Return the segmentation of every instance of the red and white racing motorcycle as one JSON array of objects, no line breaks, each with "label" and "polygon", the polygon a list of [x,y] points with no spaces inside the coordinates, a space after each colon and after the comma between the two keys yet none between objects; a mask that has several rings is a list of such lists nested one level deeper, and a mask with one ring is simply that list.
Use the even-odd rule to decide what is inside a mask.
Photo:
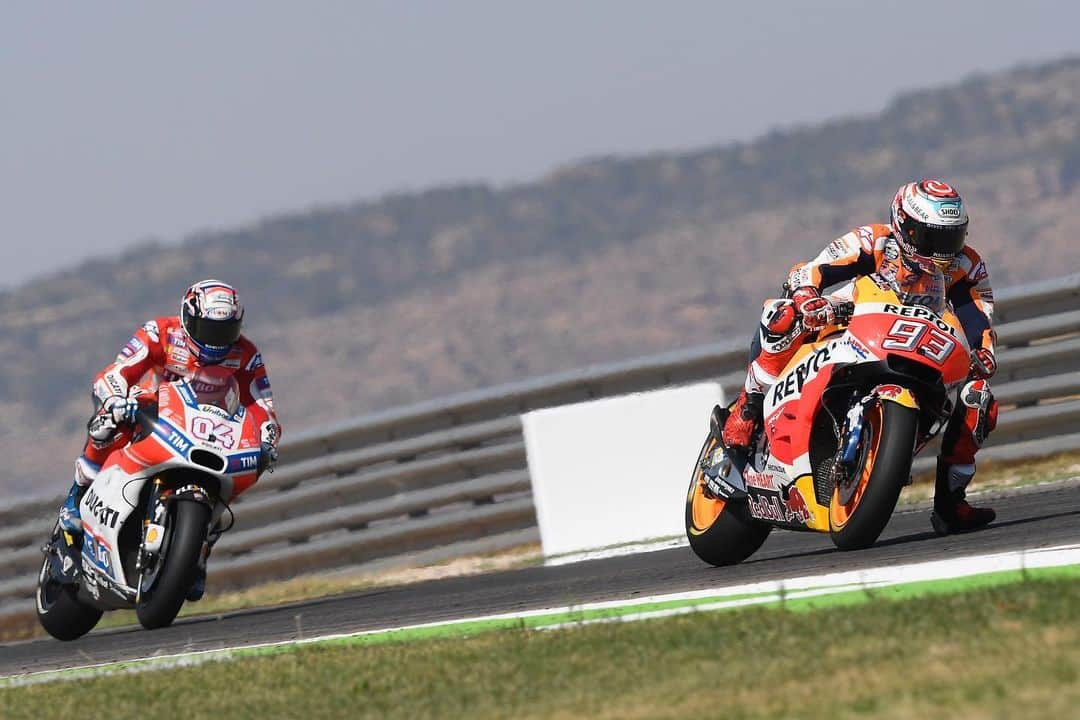
[{"label": "red and white racing motorcycle", "polygon": [[38,619],[51,635],[62,640],[73,640],[92,630],[106,610],[134,608],[141,624],[148,629],[167,626],[175,619],[195,579],[199,563],[229,501],[254,484],[264,466],[259,427],[240,404],[238,384],[229,372],[211,367],[202,369],[192,378],[160,385],[156,413],[140,410],[133,442],[111,454],[80,503],[83,531],[81,537],[62,532],[58,523],[46,547],[36,595]]},{"label": "red and white racing motorcycle", "polygon": [[875,274],[856,281],[852,301],[841,308],[837,324],[820,332],[816,341],[803,345],[765,395],[763,427],[755,434],[748,459],[727,452],[719,438],[729,409],[714,409],[710,430],[694,468],[685,507],[686,532],[693,551],[708,564],[725,565],[743,561],[760,547],[773,527],[828,532],[839,549],[865,548],[875,542],[889,520],[903,486],[909,482],[913,457],[947,424],[959,388],[969,377],[970,351],[957,316],[946,307],[943,291],[932,296],[907,293],[894,281]]}]

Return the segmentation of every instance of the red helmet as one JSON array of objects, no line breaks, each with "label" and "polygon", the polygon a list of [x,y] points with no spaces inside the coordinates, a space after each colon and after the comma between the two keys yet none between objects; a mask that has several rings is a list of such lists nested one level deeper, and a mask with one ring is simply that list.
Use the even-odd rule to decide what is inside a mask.
[{"label": "red helmet", "polygon": [[236,290],[228,284],[209,278],[194,284],[185,293],[181,306],[181,320],[187,339],[188,348],[202,364],[217,364],[224,360],[240,336],[243,312]]},{"label": "red helmet", "polygon": [[951,185],[939,180],[925,179],[915,183],[908,183],[899,188],[892,203],[891,224],[896,240],[905,254],[921,256],[943,266],[951,263],[964,248],[969,220],[965,205],[957,191]]}]

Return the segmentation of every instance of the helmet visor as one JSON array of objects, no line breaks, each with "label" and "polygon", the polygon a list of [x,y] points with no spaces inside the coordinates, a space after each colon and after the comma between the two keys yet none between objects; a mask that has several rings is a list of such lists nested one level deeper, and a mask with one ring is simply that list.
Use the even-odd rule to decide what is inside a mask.
[{"label": "helmet visor", "polygon": [[196,317],[186,312],[183,319],[185,328],[190,337],[201,345],[216,347],[229,347],[239,339],[241,327],[241,318],[234,318],[226,320],[214,320]]},{"label": "helmet visor", "polygon": [[951,257],[961,252],[964,247],[967,231],[967,223],[962,225],[947,227],[928,225],[918,226],[913,234],[912,242],[918,254],[931,257]]}]

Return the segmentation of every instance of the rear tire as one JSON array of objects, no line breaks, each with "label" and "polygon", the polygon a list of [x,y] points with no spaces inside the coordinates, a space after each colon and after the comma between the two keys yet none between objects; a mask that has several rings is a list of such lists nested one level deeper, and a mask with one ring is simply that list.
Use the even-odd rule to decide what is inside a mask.
[{"label": "rear tire", "polygon": [[719,446],[719,440],[710,432],[703,446],[693,470],[685,507],[685,527],[690,546],[696,555],[706,563],[716,566],[732,565],[745,560],[761,547],[773,526],[751,519],[746,502],[728,502],[705,495],[704,472],[701,468],[701,462]]},{"label": "rear tire", "polygon": [[173,525],[169,542],[159,562],[164,563],[152,588],[147,592],[143,592],[136,607],[136,614],[141,625],[148,629],[166,627],[172,623],[186,599],[187,592],[195,580],[199,556],[206,538],[211,509],[199,502],[182,500],[175,502],[170,512]]},{"label": "rear tire", "polygon": [[864,549],[873,545],[890,520],[901,491],[910,476],[919,414],[913,409],[891,402],[879,402],[867,408],[864,420],[869,448],[859,448],[865,450],[860,485],[847,505],[840,505],[838,489],[834,489],[829,511],[831,537],[836,547],[842,550]]},{"label": "rear tire", "polygon": [[96,626],[103,614],[102,610],[84,604],[78,601],[76,587],[72,585],[62,585],[52,578],[50,567],[51,557],[46,555],[39,576],[36,594],[37,614],[40,625],[53,637],[62,641],[71,641],[83,636]]}]

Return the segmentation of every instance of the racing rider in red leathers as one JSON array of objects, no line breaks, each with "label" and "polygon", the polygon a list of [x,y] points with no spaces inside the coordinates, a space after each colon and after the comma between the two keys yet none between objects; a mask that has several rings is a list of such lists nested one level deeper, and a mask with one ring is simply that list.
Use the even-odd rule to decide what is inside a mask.
[{"label": "racing rider in red leathers", "polygon": [[998,408],[987,383],[996,370],[992,317],[994,301],[985,264],[975,250],[965,244],[969,219],[962,198],[949,184],[936,180],[925,180],[900,186],[891,206],[891,225],[875,224],[858,227],[837,239],[809,263],[794,266],[786,282],[787,297],[766,302],[759,333],[760,349],[750,364],[745,384],[722,431],[722,441],[731,451],[745,452],[762,414],[763,395],[804,342],[835,319],[834,303],[821,290],[877,271],[887,279],[899,274],[941,273],[946,297],[960,320],[972,350],[971,373],[943,435],[941,451],[938,458],[932,525],[939,534],[967,531],[987,525],[997,516],[992,509],[973,507],[965,501],[965,490],[975,473],[975,454],[996,423]]},{"label": "racing rider in red leathers", "polygon": [[[261,355],[254,344],[241,334],[243,310],[234,287],[216,280],[208,279],[192,285],[182,299],[180,316],[160,317],[147,323],[135,333],[112,363],[96,376],[91,390],[96,410],[88,424],[88,439],[83,453],[75,462],[74,482],[59,514],[60,527],[74,535],[81,533],[80,500],[92,483],[110,453],[127,445],[132,438],[134,422],[140,403],[155,403],[157,384],[181,378],[191,378],[199,368],[212,365],[232,370],[240,391],[240,401],[259,424],[264,461],[268,466],[277,460],[277,446],[281,431],[274,409],[271,388]],[[188,600],[200,600],[205,588],[205,555],[200,561],[196,582],[188,594]]]}]

